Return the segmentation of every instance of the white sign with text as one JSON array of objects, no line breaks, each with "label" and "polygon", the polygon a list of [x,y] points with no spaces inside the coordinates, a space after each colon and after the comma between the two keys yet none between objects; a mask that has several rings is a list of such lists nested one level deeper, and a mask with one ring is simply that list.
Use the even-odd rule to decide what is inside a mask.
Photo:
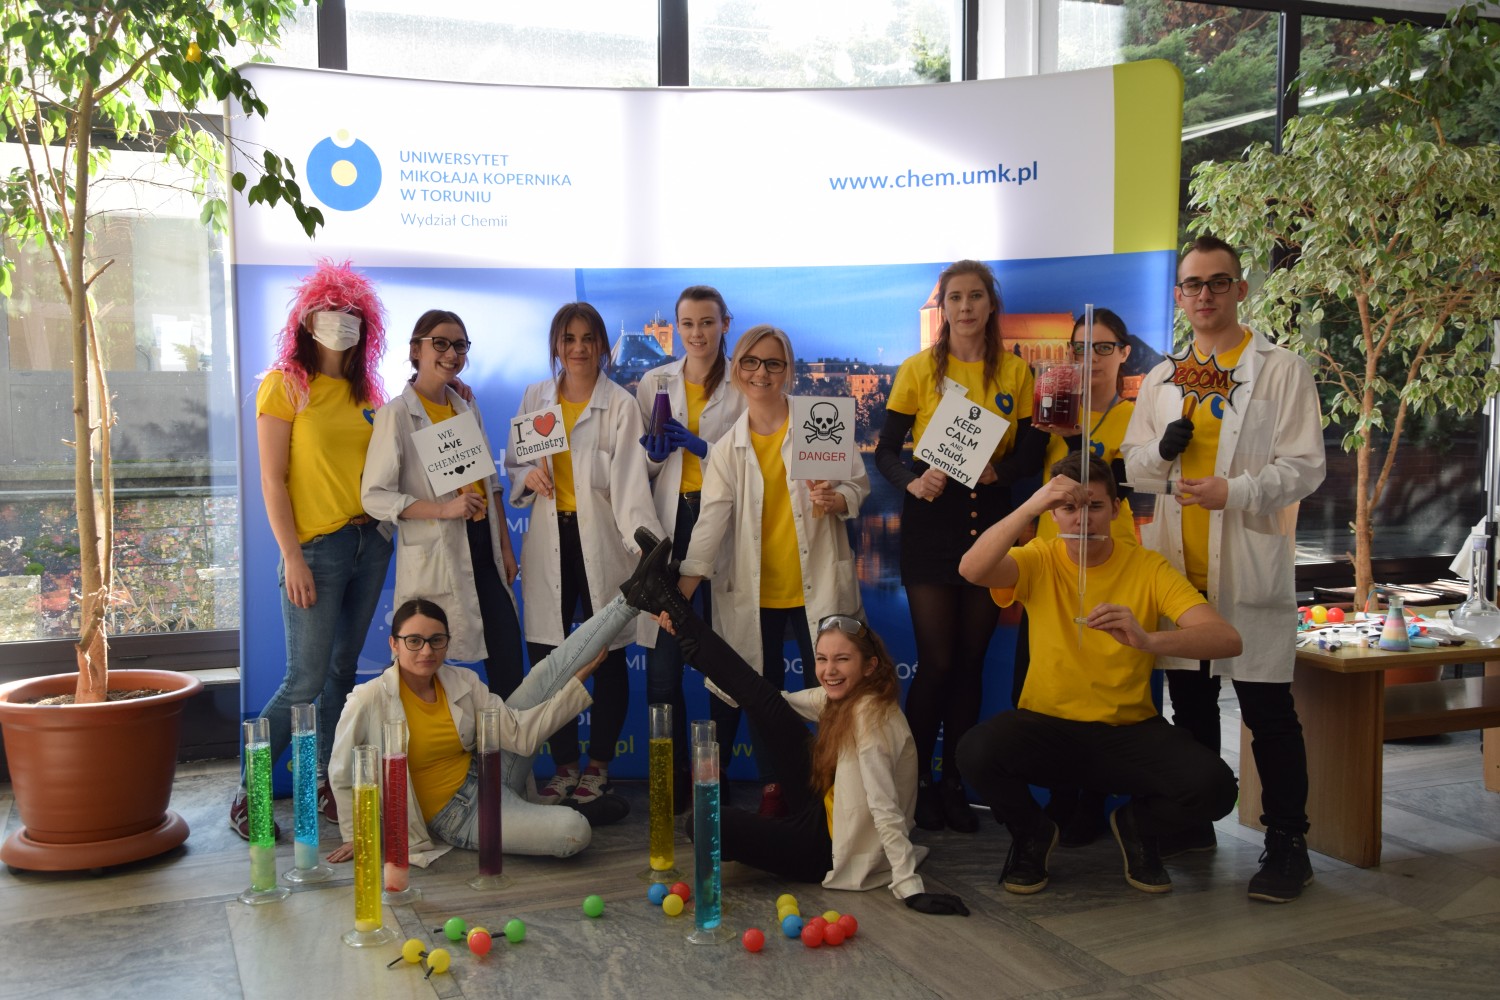
[{"label": "white sign with text", "polygon": [[914,456],[967,486],[973,487],[1010,425],[1010,421],[971,401],[958,392],[948,392],[943,396],[914,451]]},{"label": "white sign with text", "polygon": [[473,411],[464,411],[448,419],[412,432],[412,439],[419,459],[427,475],[434,494],[440,496],[494,475],[496,470],[487,442]]},{"label": "white sign with text", "polygon": [[569,446],[560,403],[551,407],[519,415],[512,419],[509,450],[517,464],[531,461],[544,456],[569,451]]},{"label": "white sign with text", "polygon": [[794,396],[790,398],[791,413],[788,433],[791,437],[793,446],[787,473],[792,480],[840,480],[847,478],[852,454],[855,450],[855,400],[850,397]]}]

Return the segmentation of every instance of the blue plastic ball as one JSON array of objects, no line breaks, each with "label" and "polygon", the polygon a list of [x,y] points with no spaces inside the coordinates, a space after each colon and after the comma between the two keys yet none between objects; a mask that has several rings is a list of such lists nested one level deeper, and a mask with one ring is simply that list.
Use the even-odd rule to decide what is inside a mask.
[{"label": "blue plastic ball", "polygon": [[782,931],[786,937],[794,940],[800,939],[804,924],[802,917],[795,914],[790,914],[785,917],[781,923],[781,927]]},{"label": "blue plastic ball", "polygon": [[650,886],[648,893],[649,902],[654,906],[660,906],[662,902],[669,893],[669,889],[667,885],[661,883],[657,883]]}]

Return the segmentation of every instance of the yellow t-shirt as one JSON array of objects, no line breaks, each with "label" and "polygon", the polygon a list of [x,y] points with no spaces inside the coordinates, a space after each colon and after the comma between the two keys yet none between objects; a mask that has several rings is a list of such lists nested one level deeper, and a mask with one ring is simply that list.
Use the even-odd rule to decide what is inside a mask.
[{"label": "yellow t-shirt", "polygon": [[750,434],[764,484],[761,523],[761,569],[760,608],[792,608],[804,605],[803,584],[795,525],[782,450],[787,428],[787,422],[770,435]]},{"label": "yellow t-shirt", "polygon": [[[1191,418],[1194,426],[1192,439],[1181,457],[1182,477],[1190,479],[1214,476],[1226,399],[1217,393],[1198,403]],[[1202,591],[1207,589],[1209,554],[1210,511],[1198,505],[1189,505],[1181,508],[1185,572],[1189,580]],[[1236,367],[1251,337],[1246,329],[1239,344],[1218,356],[1219,367],[1229,371]],[[1208,360],[1208,356],[1199,352],[1194,344],[1193,353],[1200,362]]]},{"label": "yellow t-shirt", "polygon": [[834,838],[834,812],[835,786],[831,784],[826,793],[823,801],[827,822],[827,828],[830,839]]},{"label": "yellow t-shirt", "polygon": [[[575,512],[577,507],[571,451],[551,455],[553,466],[552,474],[557,512]],[[586,401],[576,403],[563,399],[560,400],[566,434],[571,442],[572,433],[578,419],[590,403]]]},{"label": "yellow t-shirt", "polygon": [[[434,425],[456,416],[456,411],[450,403],[435,403],[418,393],[418,397],[429,419]],[[487,500],[487,493],[483,481],[476,481],[461,488],[461,491],[470,491],[479,494],[481,498]]]},{"label": "yellow t-shirt", "polygon": [[[1010,423],[991,459],[996,460],[1007,454],[1015,444],[1017,420],[1032,416],[1034,378],[1031,368],[1018,356],[1006,350],[1001,356],[995,379],[985,385],[983,361],[967,362],[949,358],[946,377],[963,385],[968,399],[1007,419]],[[935,359],[930,349],[909,357],[899,368],[888,399],[887,409],[915,416],[911,441],[919,442],[943,396],[943,388],[936,383]]]},{"label": "yellow t-shirt", "polygon": [[425,702],[409,689],[402,678],[399,682],[401,700],[408,727],[408,772],[410,783],[425,821],[430,822],[450,800],[466,779],[472,755],[463,748],[443,686],[434,678],[438,696],[434,703]]},{"label": "yellow t-shirt", "polygon": [[[1133,401],[1119,400],[1103,414],[1094,416],[1091,421],[1090,444],[1093,456],[1110,466],[1119,457],[1124,435],[1134,408]],[[1138,541],[1134,519],[1128,500],[1123,500],[1110,532],[1117,542],[1136,545]],[[1043,482],[1052,479],[1052,467],[1067,455],[1067,445],[1063,437],[1049,435],[1044,461]],[[1038,521],[1037,538],[1056,538],[1058,530],[1053,514],[1049,511],[1042,514]]]},{"label": "yellow t-shirt", "polygon": [[361,497],[361,479],[366,453],[373,429],[374,410],[368,402],[361,404],[351,401],[348,381],[318,374],[310,379],[308,404],[297,412],[287,395],[282,371],[270,371],[261,382],[257,392],[256,413],[286,421],[292,425],[286,483],[300,544],[341,529],[350,519],[364,515]]},{"label": "yellow t-shirt", "polygon": [[[694,435],[700,435],[701,417],[708,398],[704,386],[693,383],[684,378],[687,414],[687,429]],[[691,452],[684,449],[679,493],[683,494],[701,491],[703,481],[701,460]]]},{"label": "yellow t-shirt", "polygon": [[[1082,645],[1073,617],[1080,613],[1077,589],[1077,564],[1068,556],[1066,541],[1037,539],[1010,552],[1021,572],[1015,588],[991,590],[992,597],[1001,608],[1018,601],[1024,605],[1030,621],[1031,665],[1018,707],[1059,718],[1116,725],[1136,723],[1157,715],[1149,685],[1154,656],[1121,644],[1104,632],[1082,626]],[[1088,568],[1083,613],[1102,603],[1122,604],[1130,608],[1145,630],[1155,630],[1160,616],[1174,621],[1188,610],[1207,601],[1162,555],[1139,545],[1117,545],[1104,565]]]}]

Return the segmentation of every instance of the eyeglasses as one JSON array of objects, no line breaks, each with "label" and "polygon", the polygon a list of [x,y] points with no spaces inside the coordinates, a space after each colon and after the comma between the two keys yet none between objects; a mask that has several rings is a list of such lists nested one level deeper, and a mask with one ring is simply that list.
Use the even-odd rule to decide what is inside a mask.
[{"label": "eyeglasses", "polygon": [[1205,286],[1216,295],[1224,294],[1239,280],[1226,275],[1217,275],[1206,281],[1194,278],[1186,279],[1176,283],[1177,287],[1185,297],[1195,297],[1201,294]]},{"label": "eyeglasses", "polygon": [[784,372],[787,367],[787,362],[779,359],[764,359],[751,355],[746,355],[739,358],[738,365],[741,370],[753,372],[759,369],[763,366],[769,374],[778,374]]},{"label": "eyeglasses", "polygon": [[[1102,357],[1110,356],[1122,345],[1114,342],[1094,342],[1092,346],[1095,356]],[[1072,354],[1081,357],[1086,353],[1088,345],[1083,342],[1073,341],[1071,345]]]},{"label": "eyeglasses", "polygon": [[425,637],[418,634],[398,635],[392,635],[393,639],[400,640],[408,650],[419,651],[426,645],[430,646],[435,651],[442,651],[448,647],[450,640],[450,635],[445,633],[438,633],[431,636]]},{"label": "eyeglasses", "polygon": [[412,339],[412,343],[417,343],[423,341],[430,341],[435,351],[439,354],[447,353],[451,349],[460,356],[467,354],[472,343],[467,340],[451,340],[440,337],[425,336]]},{"label": "eyeglasses", "polygon": [[835,628],[847,635],[858,638],[864,635],[867,630],[866,625],[853,616],[835,614],[825,617],[819,621],[817,631],[819,635],[828,630]]}]

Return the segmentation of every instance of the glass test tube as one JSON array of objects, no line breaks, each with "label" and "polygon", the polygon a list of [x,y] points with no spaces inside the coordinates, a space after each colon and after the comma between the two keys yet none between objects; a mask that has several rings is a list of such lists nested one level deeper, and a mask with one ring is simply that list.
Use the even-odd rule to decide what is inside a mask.
[{"label": "glass test tube", "polygon": [[649,705],[648,775],[649,779],[649,866],[641,875],[644,880],[654,882],[676,882],[681,873],[676,869],[673,821],[675,806],[673,791],[674,752],[672,734],[672,705],[662,703]]},{"label": "glass test tube", "polygon": [[715,741],[693,745],[691,766],[694,794],[694,904],[695,930],[688,935],[689,942],[696,944],[718,944],[732,936],[722,924],[721,898],[722,894],[720,836],[719,746]]},{"label": "glass test tube", "polygon": [[502,708],[482,709],[477,722],[478,823],[478,874],[467,883],[474,890],[490,890],[504,888],[513,882],[503,871],[502,826],[502,754],[500,740]]},{"label": "glass test tube", "polygon": [[409,832],[407,813],[408,787],[407,727],[404,719],[388,719],[382,726],[383,747],[382,764],[383,777],[382,808],[383,812],[384,882],[383,900],[390,904],[408,903],[421,897],[420,890],[410,886],[408,846]]},{"label": "glass test tube", "polygon": [[295,824],[294,867],[282,875],[285,881],[296,884],[322,882],[334,876],[334,869],[320,861],[320,819],[317,806],[319,771],[317,715],[316,704],[304,703],[291,706],[292,741],[291,748]]},{"label": "glass test tube", "polygon": [[275,864],[275,824],[273,812],[271,774],[272,765],[268,718],[256,718],[242,723],[243,749],[245,763],[251,876],[250,887],[238,896],[242,902],[253,904],[278,901],[290,894],[288,889],[278,885]]},{"label": "glass test tube", "polygon": [[375,946],[394,942],[398,937],[394,930],[383,926],[381,886],[380,748],[370,744],[354,747],[353,756],[354,895],[355,909],[355,927],[343,935],[343,941],[353,947]]}]

